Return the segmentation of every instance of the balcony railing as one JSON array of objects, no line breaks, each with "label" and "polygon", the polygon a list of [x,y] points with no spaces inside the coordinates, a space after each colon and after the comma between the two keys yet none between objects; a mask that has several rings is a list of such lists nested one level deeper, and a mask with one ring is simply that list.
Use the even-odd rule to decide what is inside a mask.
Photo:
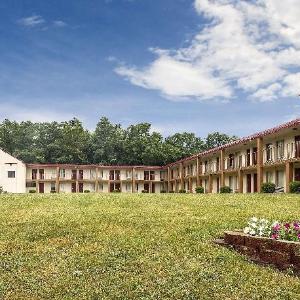
[{"label": "balcony railing", "polygon": [[219,166],[217,162],[211,162],[207,163],[204,167],[204,174],[212,174],[216,173],[220,170]]},{"label": "balcony railing", "polygon": [[266,164],[274,163],[283,161],[291,159],[299,158],[300,160],[300,142],[293,142],[291,143],[286,144],[283,146],[274,146],[272,145],[268,147],[263,149],[263,163]]}]

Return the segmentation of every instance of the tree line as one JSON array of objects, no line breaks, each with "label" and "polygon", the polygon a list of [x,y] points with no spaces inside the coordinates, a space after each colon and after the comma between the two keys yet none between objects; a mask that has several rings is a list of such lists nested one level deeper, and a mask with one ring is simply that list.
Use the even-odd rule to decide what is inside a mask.
[{"label": "tree line", "polygon": [[81,121],[75,118],[71,120],[62,122],[36,122],[26,121],[18,122],[5,119],[0,124],[0,148],[4,151],[27,163],[63,163],[86,164],[127,165],[164,165],[192,155],[196,153],[216,147],[235,140],[237,136],[231,136],[217,132],[210,133],[203,139],[197,136],[193,133],[184,132],[171,135],[164,138],[160,133],[151,130],[151,124],[147,123],[141,123],[124,128],[119,124],[115,124],[109,121],[107,117],[102,117],[97,124],[94,131],[90,131],[85,129]]}]

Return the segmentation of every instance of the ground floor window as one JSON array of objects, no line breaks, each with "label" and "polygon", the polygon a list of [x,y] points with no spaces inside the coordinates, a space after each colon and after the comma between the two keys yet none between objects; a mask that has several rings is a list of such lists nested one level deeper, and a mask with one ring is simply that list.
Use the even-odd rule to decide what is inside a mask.
[{"label": "ground floor window", "polygon": [[51,185],[51,189],[52,193],[54,191],[56,191],[56,187],[55,183],[52,182]]},{"label": "ground floor window", "polygon": [[267,173],[266,171],[266,182],[268,183],[272,183],[273,181],[273,173],[268,171]]},{"label": "ground floor window", "polygon": [[15,175],[15,171],[8,171],[8,178],[15,178],[16,176]]},{"label": "ground floor window", "polygon": [[27,182],[26,185],[27,189],[28,188],[34,187],[35,189],[36,185],[36,182]]},{"label": "ground floor window", "polygon": [[283,187],[284,185],[284,173],[281,169],[280,171],[276,171],[276,185],[279,187]]}]

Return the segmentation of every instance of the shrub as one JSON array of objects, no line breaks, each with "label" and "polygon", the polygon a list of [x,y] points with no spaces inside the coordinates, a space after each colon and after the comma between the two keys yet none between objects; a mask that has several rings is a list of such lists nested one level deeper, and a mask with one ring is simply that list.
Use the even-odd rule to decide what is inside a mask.
[{"label": "shrub", "polygon": [[90,193],[90,190],[84,190],[84,193]]},{"label": "shrub", "polygon": [[290,192],[293,193],[300,193],[300,181],[294,181],[290,183]]},{"label": "shrub", "polygon": [[186,193],[186,190],[185,189],[181,189],[180,188],[179,193]]},{"label": "shrub", "polygon": [[200,186],[198,187],[196,187],[195,190],[196,193],[204,193],[204,187]]},{"label": "shrub", "polygon": [[169,191],[169,193],[176,193],[174,192],[176,191],[173,190]]},{"label": "shrub", "polygon": [[148,191],[146,190],[142,190],[142,193],[148,193]]},{"label": "shrub", "polygon": [[36,193],[36,190],[29,190],[29,193]]},{"label": "shrub", "polygon": [[161,190],[161,193],[166,193],[166,190]]},{"label": "shrub", "polygon": [[220,188],[220,193],[231,193],[232,191],[232,189],[228,186],[224,186]]},{"label": "shrub", "polygon": [[276,189],[276,185],[273,183],[263,183],[261,187],[261,192],[264,193],[274,193]]},{"label": "shrub", "polygon": [[50,193],[56,193],[56,190],[51,190]]},{"label": "shrub", "polygon": [[117,189],[113,190],[113,193],[120,193],[121,192],[120,189]]}]

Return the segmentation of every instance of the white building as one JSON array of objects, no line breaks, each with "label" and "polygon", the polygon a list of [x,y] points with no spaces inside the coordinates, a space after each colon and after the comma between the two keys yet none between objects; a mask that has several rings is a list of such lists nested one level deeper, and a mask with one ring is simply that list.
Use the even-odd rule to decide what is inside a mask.
[{"label": "white building", "polygon": [[4,191],[11,193],[25,193],[26,189],[26,165],[21,161],[15,158],[1,150],[0,151],[0,187],[2,187]]}]

